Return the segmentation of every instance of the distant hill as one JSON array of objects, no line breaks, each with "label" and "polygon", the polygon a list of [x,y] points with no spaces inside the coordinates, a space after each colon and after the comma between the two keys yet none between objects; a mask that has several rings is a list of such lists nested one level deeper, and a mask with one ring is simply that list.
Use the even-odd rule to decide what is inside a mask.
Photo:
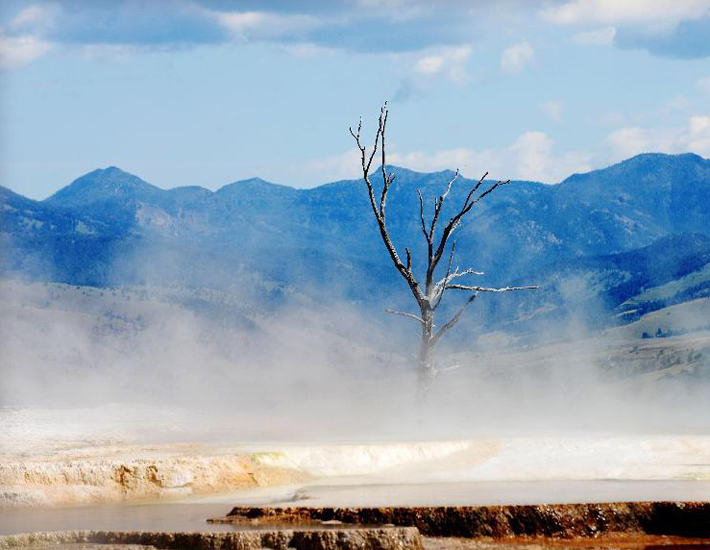
[{"label": "distant hill", "polygon": [[[293,289],[317,301],[344,300],[367,307],[407,307],[406,289],[391,266],[377,234],[361,180],[340,181],[310,189],[296,189],[255,178],[230,184],[215,192],[196,186],[163,190],[113,166],[85,174],[44,201],[33,201],[0,187],[0,225],[3,250],[1,272],[73,284],[104,285],[146,283],[227,289],[239,287],[241,279],[256,277],[269,288],[281,290],[268,296],[269,300],[286,300]],[[695,298],[707,290],[701,271],[709,261],[710,209],[710,161],[695,155],[643,154],[606,168],[572,176],[556,186],[518,180],[494,193],[457,232],[458,263],[487,272],[476,280],[490,285],[521,281],[542,284],[544,289],[532,296],[482,300],[470,322],[491,325],[513,318],[520,325],[594,303],[601,325],[652,310],[657,303]],[[428,205],[453,174],[449,171],[425,174],[395,167],[396,178],[388,202],[388,222],[397,247],[411,246],[415,267],[422,267],[424,251],[419,228],[417,189],[421,190]],[[685,289],[661,300],[633,300],[651,288],[690,276]],[[461,201],[474,181],[461,177],[452,191],[444,217]],[[586,301],[569,298],[585,295]]]},{"label": "distant hill", "polygon": [[541,286],[540,290],[527,297],[524,303],[514,302],[499,314],[501,321],[526,319],[527,324],[545,327],[545,321],[556,325],[561,320],[581,322],[588,326],[601,326],[632,322],[649,312],[687,301],[710,296],[710,237],[700,233],[682,233],[663,237],[648,246],[619,253],[575,258],[550,264],[541,268],[536,282]]},{"label": "distant hill", "polygon": [[50,205],[60,206],[70,208],[85,208],[93,205],[113,202],[132,201],[153,202],[159,200],[164,191],[152,185],[133,175],[123,171],[116,167],[112,166],[105,169],[97,169],[77,179],[69,185],[61,189],[43,202]]}]

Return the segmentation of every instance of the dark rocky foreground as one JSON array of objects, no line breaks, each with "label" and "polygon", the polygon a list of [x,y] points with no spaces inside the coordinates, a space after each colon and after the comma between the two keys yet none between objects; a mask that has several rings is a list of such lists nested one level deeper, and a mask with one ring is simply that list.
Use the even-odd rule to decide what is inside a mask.
[{"label": "dark rocky foreground", "polygon": [[223,533],[197,532],[189,533],[88,531],[72,531],[15,535],[0,537],[0,550],[31,548],[74,550],[86,550],[93,548],[104,550],[255,550],[263,549],[286,550],[423,550],[422,539],[417,529],[388,527],[360,528],[349,527],[345,529],[330,529],[320,528],[292,529],[284,528],[243,530]]},{"label": "dark rocky foreground", "polygon": [[487,537],[497,539],[523,536],[528,537],[585,538],[614,533],[678,536],[683,537],[710,537],[710,502],[643,502],[639,503],[625,503],[463,507],[332,508],[310,508],[306,507],[270,508],[236,507],[224,518],[209,520],[215,522],[244,523],[311,523],[337,521],[349,524],[410,526],[418,528],[422,535],[433,537],[459,537],[472,538]]},{"label": "dark rocky foreground", "polygon": [[405,550],[531,550],[551,548],[651,550],[656,549],[710,550],[710,503],[644,502],[564,505],[457,507],[333,508],[234,508],[226,517],[208,520],[213,523],[230,523],[235,530],[230,532],[155,532],[69,531],[0,536],[0,550],[30,549],[53,550]]}]

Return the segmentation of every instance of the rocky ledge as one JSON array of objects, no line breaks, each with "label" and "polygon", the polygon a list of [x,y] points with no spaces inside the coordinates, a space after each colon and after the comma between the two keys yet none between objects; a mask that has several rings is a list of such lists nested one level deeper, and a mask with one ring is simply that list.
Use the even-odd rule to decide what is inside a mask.
[{"label": "rocky ledge", "polygon": [[490,537],[496,539],[521,536],[566,538],[593,537],[611,533],[630,533],[692,537],[710,537],[710,502],[637,502],[631,503],[577,504],[514,506],[450,507],[335,508],[310,508],[306,507],[276,508],[235,507],[226,517],[210,520],[214,522],[267,524],[272,523],[312,523],[336,521],[349,524],[410,526],[418,528],[423,535],[433,537]]},{"label": "rocky ledge", "polygon": [[[148,450],[123,450],[118,456],[101,456],[101,449],[96,450],[99,456],[77,457],[66,460],[43,458],[0,460],[0,509],[9,508],[94,504],[98,503],[183,498],[188,496],[302,482],[309,477],[302,472],[264,464],[260,453],[237,452],[233,453],[224,451],[220,454],[199,454],[199,451],[211,452],[209,448],[184,449],[182,454],[179,446],[174,450],[168,446],[152,451],[158,456],[150,456]],[[167,454],[172,452],[175,456],[160,456],[161,452]]]},{"label": "rocky ledge", "polygon": [[145,550],[157,549],[180,550],[257,550],[261,549],[282,550],[423,550],[421,537],[416,528],[377,527],[373,528],[348,528],[272,529],[267,530],[257,529],[218,533],[202,532],[187,533],[169,532],[135,532],[77,531],[25,534],[0,537],[0,550],[11,550],[29,548],[75,549],[79,545],[101,545],[95,547],[105,550],[109,547],[113,549],[134,550],[138,548]]}]

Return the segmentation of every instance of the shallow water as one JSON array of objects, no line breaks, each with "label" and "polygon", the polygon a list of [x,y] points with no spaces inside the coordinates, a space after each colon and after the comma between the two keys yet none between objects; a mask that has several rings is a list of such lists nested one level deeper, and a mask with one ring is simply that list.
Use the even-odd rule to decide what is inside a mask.
[{"label": "shallow water", "polygon": [[262,488],[222,495],[212,495],[198,500],[204,503],[223,503],[232,505],[341,507],[392,506],[460,506],[589,503],[602,502],[662,501],[710,501],[710,481],[638,481],[634,480],[513,481],[394,483],[370,478],[342,477],[324,479],[313,484],[285,487]]},{"label": "shallow water", "polygon": [[86,506],[82,507],[13,509],[0,512],[0,535],[40,531],[83,530],[204,531],[231,531],[236,527],[226,524],[207,524],[206,519],[225,516],[233,506],[396,506],[473,505],[567,503],[666,500],[710,500],[710,482],[684,481],[624,481],[504,482],[395,484],[367,482],[358,478],[331,479],[326,483],[285,487],[265,488],[166,503]]},{"label": "shallow water", "polygon": [[229,531],[235,530],[229,525],[207,524],[206,519],[210,517],[223,516],[229,511],[229,507],[222,504],[199,504],[160,503],[137,505],[104,505],[58,508],[34,509],[16,509],[0,511],[0,535],[4,535],[44,531],[87,530],[151,531]]}]

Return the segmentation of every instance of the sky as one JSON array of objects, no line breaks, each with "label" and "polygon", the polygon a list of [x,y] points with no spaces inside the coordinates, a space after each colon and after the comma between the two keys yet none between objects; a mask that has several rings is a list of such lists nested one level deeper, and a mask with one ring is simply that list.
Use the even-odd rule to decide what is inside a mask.
[{"label": "sky", "polygon": [[380,106],[387,100],[391,112],[388,125],[389,163],[423,172],[459,168],[466,177],[477,177],[487,170],[494,177],[557,183],[571,174],[602,167],[642,152],[693,152],[710,158],[710,0],[566,0],[539,2],[531,0],[470,1],[374,0],[292,1],[186,0],[85,0],[29,1],[3,0],[0,4],[0,184],[34,199],[42,199],[86,172],[114,164],[162,188],[196,184],[213,190],[231,182],[256,176],[284,185],[307,187],[358,176],[359,159],[348,129],[362,116],[365,135],[372,134]]}]

